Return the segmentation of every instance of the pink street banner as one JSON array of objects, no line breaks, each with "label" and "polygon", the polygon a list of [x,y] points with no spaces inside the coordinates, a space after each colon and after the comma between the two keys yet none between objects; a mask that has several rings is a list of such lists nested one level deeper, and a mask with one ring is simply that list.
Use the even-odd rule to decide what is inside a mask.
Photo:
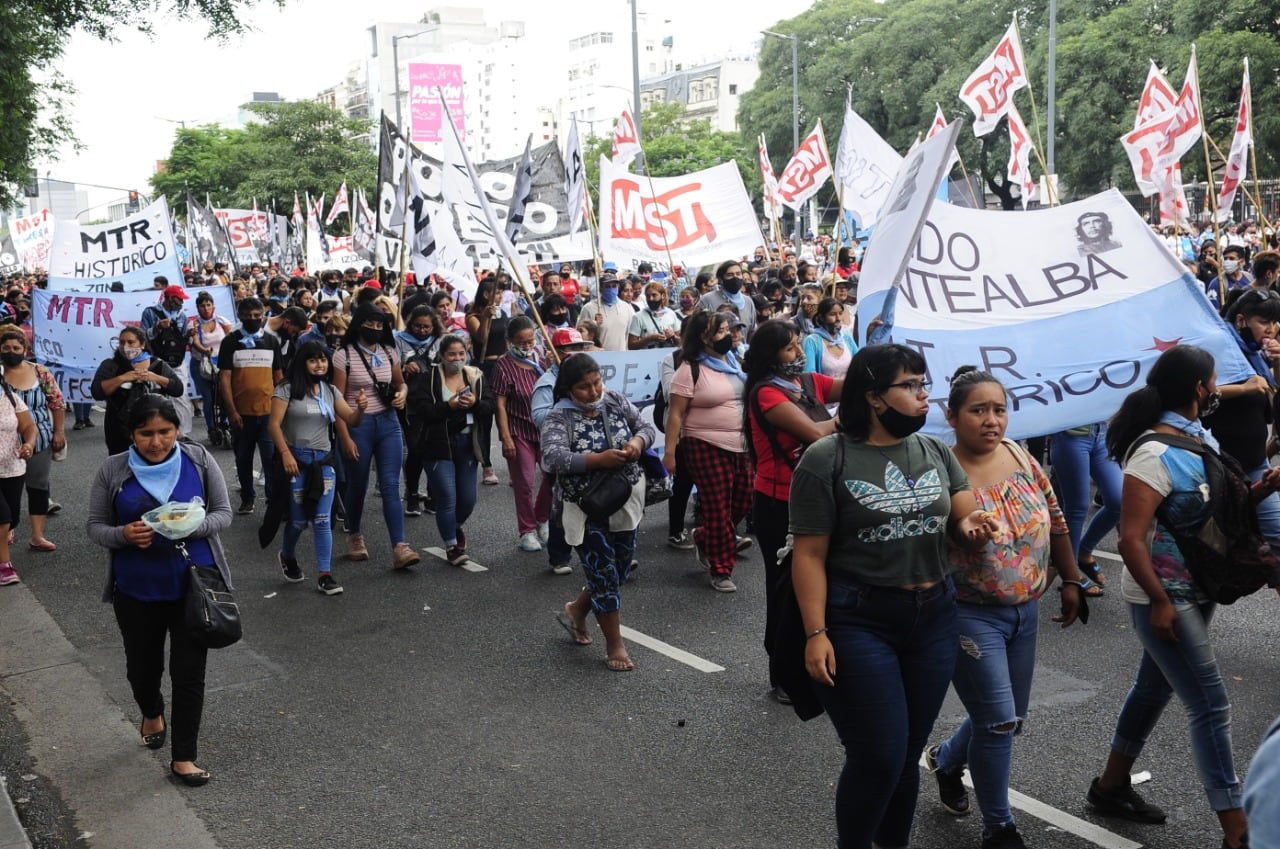
[{"label": "pink street banner", "polygon": [[444,138],[442,134],[444,116],[440,100],[435,89],[440,88],[449,112],[461,138],[465,141],[465,127],[462,66],[458,64],[424,63],[409,63],[409,101],[412,141],[416,144],[442,142]]}]

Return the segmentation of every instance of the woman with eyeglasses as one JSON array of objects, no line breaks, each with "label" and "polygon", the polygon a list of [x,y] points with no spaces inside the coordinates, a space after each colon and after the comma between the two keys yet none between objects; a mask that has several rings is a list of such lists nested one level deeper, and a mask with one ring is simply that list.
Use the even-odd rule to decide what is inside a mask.
[{"label": "woman with eyeglasses", "polygon": [[805,663],[818,697],[834,724],[847,756],[836,791],[836,823],[840,847],[908,847],[919,784],[919,761],[955,671],[959,634],[948,542],[975,550],[991,539],[995,521],[979,509],[967,475],[949,448],[938,439],[920,434],[930,407],[925,361],[916,350],[900,345],[872,345],[853,356],[840,398],[840,431],[810,445],[793,474],[789,504],[793,540],[792,579],[806,637]]}]

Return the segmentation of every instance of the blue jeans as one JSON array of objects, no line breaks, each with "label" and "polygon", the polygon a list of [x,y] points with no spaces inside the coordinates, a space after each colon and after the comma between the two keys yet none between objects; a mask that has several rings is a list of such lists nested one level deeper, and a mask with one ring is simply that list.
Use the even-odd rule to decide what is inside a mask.
[{"label": "blue jeans", "polygon": [[1137,674],[1120,712],[1111,745],[1117,753],[1135,758],[1140,755],[1151,731],[1174,692],[1179,696],[1189,718],[1193,758],[1213,811],[1242,808],[1242,788],[1235,772],[1231,746],[1229,701],[1208,634],[1208,627],[1216,606],[1212,603],[1175,602],[1177,643],[1165,641],[1152,632],[1149,605],[1129,604],[1131,619],[1144,648]]},{"label": "blue jeans", "polygon": [[837,671],[834,687],[815,685],[815,691],[832,721],[847,755],[836,790],[836,820],[839,849],[870,849],[873,841],[884,849],[908,846],[919,786],[918,762],[952,679],[958,647],[957,610],[950,580],[920,591],[868,586],[845,580],[829,582],[826,625],[836,655]]},{"label": "blue jeans", "polygon": [[92,407],[92,403],[88,402],[78,402],[72,404],[75,422],[85,422],[90,421]]},{"label": "blue jeans", "polygon": [[269,501],[271,494],[271,460],[274,455],[274,444],[267,430],[269,415],[254,416],[246,415],[242,417],[242,428],[232,428],[232,436],[238,481],[242,500],[251,501],[256,497],[253,481],[253,457],[256,448],[260,458],[264,477],[264,491]]},{"label": "blue jeans", "polygon": [[[1272,493],[1257,504],[1256,509],[1261,533],[1270,542],[1273,549],[1280,549],[1280,493]],[[1261,479],[1265,472],[1271,468],[1270,464],[1265,461],[1261,465],[1247,473],[1249,480],[1255,483]]]},{"label": "blue jeans", "polygon": [[435,503],[437,527],[446,548],[457,544],[457,529],[465,523],[472,513],[478,498],[478,462],[473,451],[471,434],[455,434],[451,439],[451,460],[427,461],[425,465],[428,477],[428,486]]},{"label": "blue jeans", "polygon": [[219,412],[216,407],[218,386],[216,381],[208,381],[200,374],[199,361],[193,361],[190,373],[192,383],[202,402],[202,410],[208,434],[212,434],[219,424],[226,425],[226,416],[224,412],[215,418],[215,412]]},{"label": "blue jeans", "polygon": [[[1105,536],[1117,526],[1120,514],[1123,473],[1119,464],[1108,456],[1106,444],[1107,428],[1105,423],[1092,424],[1089,436],[1072,436],[1062,432],[1053,434],[1051,441],[1051,461],[1060,486],[1062,502],[1060,506],[1069,529],[1073,549],[1076,554],[1092,552]],[[1098,487],[1104,505],[1085,528],[1085,523],[1091,504],[1090,477]]]},{"label": "blue jeans", "polygon": [[969,715],[940,749],[937,760],[940,771],[957,774],[968,763],[983,821],[985,837],[1014,821],[1008,798],[1014,735],[1020,733],[1028,706],[1033,675],[1038,625],[1038,600],[1014,606],[958,604],[959,652],[953,684]]},{"label": "blue jeans", "polygon": [[394,410],[386,410],[376,414],[366,414],[358,426],[348,430],[358,449],[359,459],[347,465],[347,488],[344,500],[347,514],[347,525],[350,534],[361,533],[362,517],[372,464],[376,459],[383,514],[392,546],[406,541],[402,499],[400,495],[399,484],[404,442],[399,422]]},{"label": "blue jeans", "polygon": [[[317,570],[320,574],[331,571],[332,547],[333,543],[331,521],[331,514],[335,493],[336,472],[332,466],[323,465],[324,484],[321,497],[316,507],[314,518],[310,520],[312,524]],[[294,556],[297,544],[309,521],[304,514],[303,503],[306,484],[303,474],[291,477],[290,521],[285,524],[281,553],[288,557]],[[301,467],[320,460],[330,452],[290,445],[290,452]]]}]

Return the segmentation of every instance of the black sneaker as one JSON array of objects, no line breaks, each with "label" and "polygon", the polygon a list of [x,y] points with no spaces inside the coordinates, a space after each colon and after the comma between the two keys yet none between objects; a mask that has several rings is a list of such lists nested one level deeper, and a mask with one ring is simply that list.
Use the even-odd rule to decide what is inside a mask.
[{"label": "black sneaker", "polygon": [[948,773],[941,770],[937,762],[940,746],[935,745],[928,748],[925,753],[926,768],[934,774],[938,785],[940,802],[945,811],[954,816],[964,816],[969,814],[971,809],[967,790],[962,781],[962,773]]},{"label": "black sneaker", "polygon": [[332,596],[343,592],[343,587],[336,582],[330,573],[326,572],[320,574],[317,583],[318,590],[323,594]]},{"label": "black sneaker", "polygon": [[254,499],[243,499],[237,511],[238,515],[248,515],[253,513],[255,504]]},{"label": "black sneaker", "polygon": [[983,838],[981,845],[982,849],[1026,849],[1026,845],[1018,832],[1014,823],[1008,823],[992,834]]},{"label": "black sneaker", "polygon": [[279,560],[285,579],[290,582],[300,582],[304,580],[303,574],[295,557],[285,555],[281,553],[279,556]]},{"label": "black sneaker", "polygon": [[405,498],[404,515],[407,517],[416,517],[421,516],[423,512],[420,507],[420,496],[416,493],[408,493]]},{"label": "black sneaker", "polygon": [[1100,787],[1096,777],[1090,785],[1086,798],[1095,811],[1104,816],[1113,816],[1144,824],[1163,824],[1166,820],[1166,813],[1156,806],[1146,802],[1128,783],[1121,788],[1107,790]]},{"label": "black sneaker", "polygon": [[420,506],[423,512],[428,515],[436,515],[436,508],[434,500],[428,496],[422,496],[420,502]]}]

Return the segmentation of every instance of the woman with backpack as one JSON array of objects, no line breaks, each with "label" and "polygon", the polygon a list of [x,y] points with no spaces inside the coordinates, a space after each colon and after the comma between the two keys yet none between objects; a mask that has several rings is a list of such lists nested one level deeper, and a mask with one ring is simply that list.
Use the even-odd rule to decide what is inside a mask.
[{"label": "woman with backpack", "polygon": [[[1229,699],[1207,629],[1217,607],[1191,573],[1190,562],[1175,538],[1175,530],[1198,529],[1231,493],[1211,493],[1205,455],[1217,444],[1199,420],[1218,406],[1215,359],[1201,348],[1180,345],[1163,352],[1147,376],[1146,386],[1128,396],[1109,426],[1108,448],[1125,469],[1118,548],[1125,565],[1121,589],[1143,650],[1137,673],[1117,719],[1105,770],[1090,786],[1086,798],[1098,813],[1142,823],[1164,823],[1163,810],[1145,801],[1130,785],[1130,771],[1171,697],[1176,694],[1187,712],[1194,760],[1203,787],[1224,831],[1223,849],[1236,849],[1247,844],[1242,784],[1235,772],[1231,744]],[[1233,490],[1254,503],[1280,488],[1280,469],[1271,469],[1254,485]],[[1244,480],[1237,463],[1214,454],[1214,462]]]},{"label": "woman with backpack", "polygon": [[1005,436],[1009,416],[1006,389],[992,374],[964,365],[953,375],[946,414],[957,438],[952,450],[968,477],[980,508],[995,516],[997,530],[991,542],[978,551],[951,545],[948,556],[954,568],[961,647],[952,682],[969,715],[946,741],[925,751],[926,765],[937,779],[942,807],[953,816],[967,815],[970,801],[960,777],[968,764],[983,822],[982,849],[1025,849],[1009,804],[1009,788],[1014,738],[1025,720],[1030,699],[1039,621],[1039,599],[1049,586],[1052,565],[1062,577],[1062,616],[1054,618],[1066,627],[1075,621],[1081,600],[1081,575],[1075,563],[1070,534],[1048,478],[1030,454]]},{"label": "woman with backpack", "polygon": [[104,435],[109,455],[127,451],[133,441],[127,425],[130,410],[142,395],[157,393],[176,398],[185,393],[185,387],[173,369],[161,359],[151,356],[145,332],[135,326],[126,326],[120,330],[115,354],[101,363],[91,384],[91,395],[96,400],[106,402],[106,413],[104,417]]},{"label": "woman with backpack", "polygon": [[[770,320],[759,326],[743,362],[745,380],[743,422],[754,467],[752,516],[765,567],[766,595],[765,649],[772,655],[778,618],[775,599],[780,582],[786,577],[779,568],[778,551],[785,545],[788,528],[790,487],[793,471],[806,446],[837,431],[838,421],[827,412],[827,405],[839,397],[844,381],[806,371],[805,357],[795,327],[787,320]],[[782,704],[791,701],[772,679],[770,691]]]}]

